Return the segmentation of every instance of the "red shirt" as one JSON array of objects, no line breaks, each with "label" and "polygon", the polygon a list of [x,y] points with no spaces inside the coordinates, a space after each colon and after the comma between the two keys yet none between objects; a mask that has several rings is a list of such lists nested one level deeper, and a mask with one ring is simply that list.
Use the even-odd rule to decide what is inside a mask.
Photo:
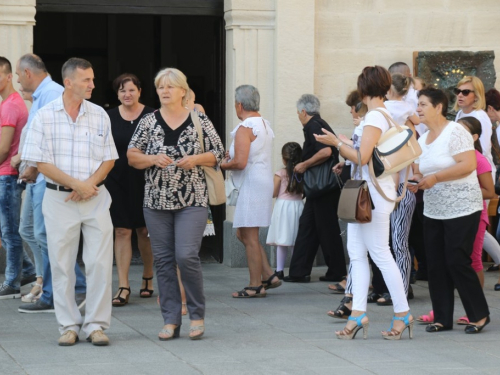
[{"label": "red shirt", "polygon": [[17,175],[18,171],[10,166],[11,158],[18,153],[20,138],[22,129],[26,125],[28,117],[28,111],[26,105],[20,95],[16,91],[0,103],[0,139],[1,141],[2,131],[5,127],[11,127],[15,128],[14,136],[11,145],[7,158],[4,162],[0,164],[0,175]]}]

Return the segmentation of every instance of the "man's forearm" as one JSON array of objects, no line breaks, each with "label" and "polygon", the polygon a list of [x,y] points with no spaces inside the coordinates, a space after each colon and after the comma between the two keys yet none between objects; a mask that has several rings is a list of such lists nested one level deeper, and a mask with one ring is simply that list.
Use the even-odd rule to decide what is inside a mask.
[{"label": "man's forearm", "polygon": [[310,158],[303,162],[306,164],[307,168],[308,169],[316,165],[318,165],[322,163],[328,159],[331,155],[331,149],[329,148],[323,148],[315,154]]},{"label": "man's forearm", "polygon": [[65,173],[52,164],[39,162],[37,165],[39,172],[52,180],[58,184],[72,189],[76,189],[76,185],[79,181]]},{"label": "man's forearm", "polygon": [[109,161],[104,161],[96,171],[89,177],[87,181],[91,182],[94,186],[102,182],[106,177],[113,167],[115,163],[115,160],[107,160]]}]

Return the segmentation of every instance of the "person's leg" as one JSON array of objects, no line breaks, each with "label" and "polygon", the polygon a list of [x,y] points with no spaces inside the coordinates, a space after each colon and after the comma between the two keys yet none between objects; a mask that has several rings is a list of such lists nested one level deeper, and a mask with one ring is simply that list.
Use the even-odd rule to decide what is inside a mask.
[{"label": "person's leg", "polygon": [[484,238],[486,230],[488,224],[484,220],[480,220],[478,229],[474,240],[472,253],[471,256],[471,265],[473,269],[476,273],[480,281],[481,287],[482,289],[484,286],[484,278],[482,258]]},{"label": "person's leg", "polygon": [[175,211],[167,210],[164,211],[145,208],[143,210],[145,219],[150,236],[152,251],[154,258],[161,311],[165,327],[173,329],[182,323],[180,290],[177,273],[177,263],[175,257],[175,242],[174,221]]},{"label": "person's leg", "polygon": [[82,329],[88,338],[93,331],[109,329],[111,319],[112,295],[113,239],[113,227],[109,210],[111,198],[105,187],[101,185],[99,195],[88,201],[79,204],[82,222],[83,248],[83,258],[87,280],[87,294],[84,323]]},{"label": "person's leg", "polygon": [[[371,224],[348,224],[348,229],[347,246],[350,260],[349,275],[353,295],[352,302],[352,317],[359,317],[365,313],[367,301],[366,297],[368,290],[370,273],[367,255],[367,250],[363,236],[365,226]],[[335,332],[337,336],[347,336],[357,325],[357,321],[348,320],[344,330]],[[368,319],[365,315],[361,321],[364,325],[368,323]],[[344,305],[349,308],[350,302]]]},{"label": "person's leg", "polygon": [[[203,324],[205,313],[205,297],[203,287],[203,281],[201,264],[199,253],[204,232],[208,216],[208,210],[204,207],[187,207],[178,211],[175,218],[175,255],[183,280],[186,296],[187,306],[191,323],[191,327],[198,327]],[[190,336],[195,336],[203,332],[203,328],[194,331],[190,331]]]},{"label": "person's leg", "polygon": [[[114,249],[118,279],[118,286],[120,287],[129,288],[129,271],[132,254],[132,246],[131,241],[132,233],[132,229],[122,228],[115,228],[114,230],[115,234]],[[113,299],[113,302],[120,302],[117,297],[126,298],[130,291],[127,290],[119,290]]]},{"label": "person's leg", "polygon": [[489,254],[495,264],[500,264],[500,245],[493,235],[491,235],[487,230],[484,235],[483,249]]},{"label": "person's leg", "polygon": [[434,322],[439,324],[446,328],[451,329],[453,325],[454,295],[454,285],[446,266],[445,246],[446,242],[444,230],[444,221],[424,217],[424,234],[427,265],[427,270],[429,289],[434,315]]},{"label": "person's leg", "polygon": [[59,330],[61,334],[69,330],[79,333],[83,320],[75,301],[75,284],[76,280],[75,267],[78,251],[81,225],[79,209],[79,203],[71,201],[64,201],[69,194],[53,190],[46,190],[42,206],[47,234],[47,239],[50,262],[50,268],[52,273],[53,301],[56,317],[60,326]]},{"label": "person's leg", "polygon": [[[411,260],[408,241],[412,218],[416,203],[416,199],[414,194],[408,191],[407,191],[404,197],[390,216],[390,221],[392,244],[392,249],[394,253],[396,263],[400,271],[402,278],[406,296],[408,296],[411,266]],[[399,184],[398,195],[402,194],[404,184]]]},{"label": "person's leg", "polygon": [[34,184],[27,184],[21,210],[19,232],[23,241],[27,243],[33,254],[35,261],[36,274],[37,278],[43,278],[43,272],[44,266],[42,252],[40,247],[36,240],[34,230],[34,217],[32,196],[33,192]]},{"label": "person's leg", "polygon": [[[346,262],[344,253],[344,249],[337,213],[340,194],[340,190],[335,190],[332,192],[324,195],[318,198],[313,201],[315,217],[315,223],[317,230],[319,240],[326,264],[328,267],[325,277],[334,280],[341,280],[346,274]],[[314,261],[313,257],[311,264],[311,268]]]},{"label": "person's leg", "polygon": [[177,265],[177,273],[180,290],[181,296],[182,309],[181,310],[182,315],[187,315],[187,302],[185,290],[184,285],[183,287],[181,276],[179,267]]},{"label": "person's leg", "polygon": [[370,272],[367,255],[368,253],[365,242],[369,240],[364,237],[365,234],[366,226],[372,225],[372,222],[367,224],[348,224],[348,238],[347,245],[350,261],[350,271],[349,276],[352,286],[353,301],[352,310],[360,313],[360,314],[366,311],[367,300],[366,298],[369,287]]},{"label": "person's leg", "polygon": [[373,292],[377,293],[377,294],[381,295],[385,293],[389,293],[388,289],[384,280],[382,273],[371,257],[371,256],[368,255],[372,271],[372,280]]},{"label": "person's leg", "polygon": [[409,244],[414,248],[414,254],[417,259],[418,263],[418,268],[416,276],[417,280],[427,280],[427,268],[426,253],[424,243],[423,223],[424,219],[423,212],[424,207],[424,203],[417,200],[411,224],[409,238]]},{"label": "person's leg", "polygon": [[389,247],[389,242],[390,214],[386,212],[381,212],[376,210],[372,212],[372,222],[364,228],[363,234],[365,239],[369,239],[367,245],[370,255],[382,274],[392,299],[395,313],[406,313],[409,309],[404,290],[403,281],[400,273]]},{"label": "person's leg", "polygon": [[474,238],[478,228],[480,213],[479,211],[470,215],[444,221],[444,228],[446,239],[444,250],[446,259],[446,267],[462,301],[465,310],[470,322],[481,324],[489,315],[489,309],[482,289],[477,276],[471,266],[471,256]]},{"label": "person's leg", "polygon": [[[12,291],[17,293],[14,298],[20,298],[20,284],[23,259],[23,249],[22,240],[19,231],[20,212],[22,188],[17,183],[17,176],[4,175],[0,177],[0,226],[2,235],[1,239],[2,245],[6,252],[6,262],[4,286],[12,287]],[[1,297],[12,298],[15,294],[9,293]]]},{"label": "person's leg", "polygon": [[263,260],[259,238],[259,227],[253,227],[251,228],[243,227],[237,229],[237,238],[242,242],[245,248],[250,277],[249,287],[256,287],[262,285]]},{"label": "person's leg", "polygon": [[306,200],[302,214],[299,220],[299,225],[298,232],[290,264],[289,273],[289,277],[300,277],[309,276],[311,272],[313,262],[319,246],[319,241],[316,226],[314,209],[312,200]]},{"label": "person's leg", "polygon": [[[143,277],[141,289],[154,290],[154,284],[152,280],[143,280],[154,277],[153,264],[153,257],[151,249],[151,244],[147,229],[146,227],[142,227],[137,229],[136,230],[139,251],[143,262]],[[145,295],[149,295],[152,293],[143,291],[141,294]]]},{"label": "person's leg", "polygon": [[288,246],[278,246],[276,247],[277,257],[277,264],[276,271],[283,271],[285,266],[286,261],[288,254]]}]

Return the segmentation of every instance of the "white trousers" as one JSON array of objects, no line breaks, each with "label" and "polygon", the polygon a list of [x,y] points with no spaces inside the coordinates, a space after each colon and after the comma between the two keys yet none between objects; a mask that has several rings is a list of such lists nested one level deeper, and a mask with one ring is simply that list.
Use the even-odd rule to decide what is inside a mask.
[{"label": "white trousers", "polygon": [[348,224],[348,231],[347,246],[350,259],[350,275],[352,282],[353,304],[353,310],[356,310],[365,312],[367,307],[367,296],[369,288],[370,278],[370,269],[367,255],[369,251],[371,257],[382,273],[383,277],[393,301],[394,309],[394,313],[404,312],[409,310],[402,278],[400,271],[391,253],[389,245],[390,225],[390,215],[394,208],[394,204],[383,199],[371,185],[370,192],[376,209],[372,211],[372,222],[365,224]]},{"label": "white trousers", "polygon": [[[88,201],[82,202],[64,201],[70,193],[47,189],[44,196],[42,207],[47,234],[48,250],[52,274],[55,314],[60,327],[61,334],[68,330],[73,330],[79,334],[81,328],[88,337],[92,331],[109,328],[111,318],[112,296],[111,288],[112,278],[113,244],[113,229],[109,209],[111,202],[111,198],[105,187],[101,185],[99,195]],[[83,319],[75,301],[75,285],[76,277],[74,269],[79,247],[80,231],[83,235],[83,259],[85,266],[87,285],[85,319]]]}]

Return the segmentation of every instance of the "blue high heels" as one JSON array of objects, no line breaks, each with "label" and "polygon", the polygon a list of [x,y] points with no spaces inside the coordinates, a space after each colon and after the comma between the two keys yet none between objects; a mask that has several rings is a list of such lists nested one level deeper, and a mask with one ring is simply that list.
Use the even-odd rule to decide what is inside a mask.
[{"label": "blue high heels", "polygon": [[366,313],[364,313],[358,317],[349,316],[347,321],[355,321],[357,325],[352,329],[350,329],[346,327],[341,331],[337,333],[336,334],[338,339],[343,339],[347,340],[354,339],[356,335],[359,330],[363,329],[363,338],[366,339],[367,337],[369,322],[363,323],[362,324],[362,320],[365,316],[366,318]]},{"label": "blue high heels", "polygon": [[[408,328],[409,332],[409,338],[412,339],[413,337],[413,328],[414,320],[413,318],[410,322],[410,313],[409,310],[405,317],[402,317],[394,316],[391,322],[391,326],[389,330],[385,333],[386,334],[382,333],[384,339],[391,340],[400,340],[403,332],[404,332],[404,330]],[[405,327],[400,331],[394,330],[393,325],[395,320],[403,321],[405,323]]]}]

